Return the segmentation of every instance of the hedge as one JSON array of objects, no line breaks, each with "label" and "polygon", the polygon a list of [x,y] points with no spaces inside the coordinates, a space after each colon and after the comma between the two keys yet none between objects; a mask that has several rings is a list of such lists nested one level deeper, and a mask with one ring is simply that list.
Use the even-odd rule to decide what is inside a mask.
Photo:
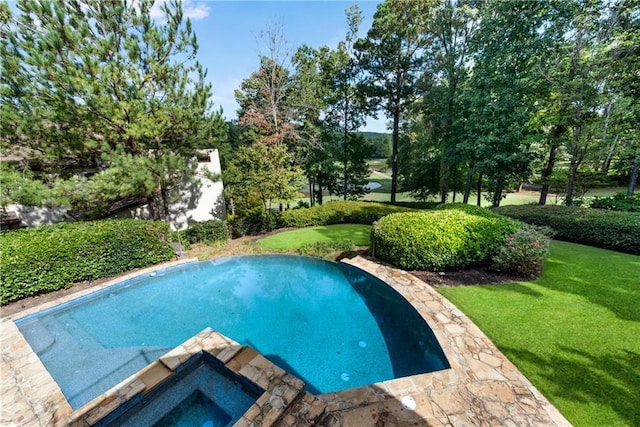
[{"label": "hedge", "polygon": [[196,222],[189,225],[189,227],[185,230],[180,231],[180,237],[190,244],[200,243],[225,242],[229,240],[229,231],[225,222],[220,220],[210,220],[208,221]]},{"label": "hedge", "polygon": [[4,304],[24,298],[69,287],[76,282],[115,275],[132,269],[146,266],[171,259],[174,253],[169,240],[169,227],[166,223],[130,219],[67,223],[8,232],[0,235],[0,277],[2,281],[0,304]]},{"label": "hedge", "polygon": [[490,256],[506,239],[520,227],[516,221],[489,212],[478,215],[465,212],[465,208],[454,207],[450,209],[392,214],[381,219],[372,231],[372,240],[376,257],[405,269],[416,270],[430,270],[434,271],[459,269],[488,262]]},{"label": "hedge", "polygon": [[640,212],[640,194],[628,195],[625,193],[618,193],[613,196],[607,197],[596,197],[590,202],[589,207],[593,208],[629,212]]},{"label": "hedge", "polygon": [[383,217],[392,213],[414,211],[413,209],[380,203],[370,202],[342,201],[333,201],[327,203],[309,208],[292,209],[284,212],[280,215],[279,224],[282,227],[302,227],[346,223],[371,224]]},{"label": "hedge", "polygon": [[521,206],[507,206],[496,208],[494,212],[514,218],[530,224],[548,226],[555,231],[557,239],[577,243],[634,254],[640,254],[640,213],[612,211],[608,210],[553,205],[545,206],[523,205]]}]

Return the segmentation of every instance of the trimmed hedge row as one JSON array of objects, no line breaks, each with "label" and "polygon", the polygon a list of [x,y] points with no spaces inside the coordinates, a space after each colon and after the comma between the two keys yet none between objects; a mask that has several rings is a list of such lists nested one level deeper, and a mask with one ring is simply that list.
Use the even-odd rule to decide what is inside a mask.
[{"label": "trimmed hedge row", "polygon": [[126,219],[89,222],[65,223],[55,225],[15,231],[0,234],[0,277],[2,281],[0,304],[4,304],[24,298],[69,287],[75,282],[109,276],[171,259],[174,254],[169,238],[170,232],[167,223]]},{"label": "trimmed hedge row", "polygon": [[370,202],[342,201],[334,201],[321,205],[315,206],[311,208],[291,209],[284,212],[280,215],[279,224],[282,227],[303,227],[344,223],[371,224],[383,217],[392,213],[414,211],[413,209],[380,203]]},{"label": "trimmed hedge row", "polygon": [[524,205],[520,206],[505,206],[494,209],[494,212],[514,218],[530,224],[550,227],[555,231],[557,239],[634,254],[640,254],[640,213],[624,212],[566,206],[549,205],[545,206]]},{"label": "trimmed hedge row", "polygon": [[475,265],[486,263],[493,252],[513,233],[519,228],[519,224],[511,219],[497,215],[483,209],[481,214],[467,213],[474,208],[454,206],[437,210],[392,214],[382,218],[372,232],[372,241],[374,245],[376,257],[405,269],[416,270],[429,270],[433,271],[459,269]]}]

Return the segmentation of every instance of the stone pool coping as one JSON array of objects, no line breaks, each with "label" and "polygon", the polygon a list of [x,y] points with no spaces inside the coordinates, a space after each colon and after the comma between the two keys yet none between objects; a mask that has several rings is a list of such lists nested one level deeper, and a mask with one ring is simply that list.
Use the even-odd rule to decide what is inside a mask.
[{"label": "stone pool coping", "polygon": [[[372,274],[387,283],[407,299],[425,319],[437,338],[450,364],[450,369],[377,383],[363,387],[314,396],[304,390],[302,382],[271,363],[256,352],[212,331],[204,331],[106,393],[74,412],[58,387],[12,321],[137,276],[193,261],[187,260],[164,264],[123,276],[91,289],[3,318],[0,322],[0,425],[89,425],[90,415],[106,414],[103,409],[124,396],[132,396],[158,384],[181,359],[202,351],[209,351],[235,373],[245,371],[243,375],[270,393],[278,387],[276,393],[264,394],[236,425],[242,426],[257,425],[320,425],[324,426],[423,425],[570,426],[569,422],[558,411],[495,346],[470,319],[428,285],[407,272],[379,264],[361,257],[357,257],[346,262]],[[409,409],[400,402],[410,396],[415,403],[415,408]],[[281,398],[287,389],[287,398]]]}]

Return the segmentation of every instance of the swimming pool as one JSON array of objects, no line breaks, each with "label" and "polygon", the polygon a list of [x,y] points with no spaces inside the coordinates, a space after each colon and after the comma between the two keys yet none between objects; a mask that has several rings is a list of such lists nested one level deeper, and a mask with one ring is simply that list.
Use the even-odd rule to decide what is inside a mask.
[{"label": "swimming pool", "polygon": [[63,305],[16,321],[18,327],[58,384],[73,408],[78,408],[206,327],[211,327],[243,344],[249,345],[286,370],[303,379],[312,393],[327,393],[390,379],[449,368],[449,364],[428,325],[409,303],[385,283],[353,266],[305,257],[272,255],[236,257],[189,264],[130,280]]}]

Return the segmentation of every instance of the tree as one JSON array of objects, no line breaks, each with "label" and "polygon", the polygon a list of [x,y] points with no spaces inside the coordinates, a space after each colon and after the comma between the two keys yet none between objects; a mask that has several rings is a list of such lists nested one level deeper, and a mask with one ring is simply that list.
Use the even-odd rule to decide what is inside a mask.
[{"label": "tree", "polygon": [[[146,197],[154,218],[161,217],[155,195],[160,198],[165,221],[171,221],[168,207],[171,188],[189,174],[185,159],[192,156],[200,142],[196,136],[209,107],[210,87],[205,81],[206,73],[195,59],[198,45],[189,20],[184,20],[180,3],[173,0],[161,6],[167,21],[162,25],[149,16],[153,0],[143,0],[133,3],[124,1],[68,0],[56,2],[33,0],[18,3],[19,14],[9,21],[10,31],[3,32],[1,42],[3,65],[1,84],[3,149],[27,154],[32,168],[39,168],[57,187],[67,201],[84,201],[86,205],[105,209],[110,204],[125,197]],[[91,176],[77,176],[78,171],[91,172]]]},{"label": "tree", "polygon": [[271,25],[261,34],[267,43],[268,55],[260,55],[260,64],[259,69],[241,83],[240,89],[235,91],[235,96],[240,108],[238,112],[240,124],[257,126],[264,131],[263,137],[268,138],[270,143],[280,144],[287,142],[291,143],[297,139],[292,121],[292,112],[291,104],[294,87],[290,72],[288,68],[289,54],[281,26]]},{"label": "tree", "polygon": [[640,17],[637,4],[629,1],[621,1],[611,8],[613,14],[617,14],[617,30],[614,34],[604,53],[607,61],[611,67],[611,89],[619,98],[621,112],[615,125],[616,135],[613,141],[619,141],[618,158],[621,173],[628,170],[627,195],[634,195],[640,168],[640,133],[636,130],[640,129]]},{"label": "tree", "polygon": [[422,31],[419,27],[421,13],[428,2],[417,0],[388,0],[378,6],[372,26],[365,39],[358,40],[355,45],[359,63],[365,73],[360,89],[367,95],[373,109],[381,108],[392,121],[392,139],[391,162],[392,175],[391,192],[391,202],[395,202],[398,189],[398,153],[400,126],[402,117],[419,95],[419,88],[417,84],[424,62],[424,41]]},{"label": "tree", "polygon": [[[293,60],[295,71],[293,77],[293,84],[297,89],[297,94],[292,99],[292,107],[298,124],[297,131],[299,137],[295,152],[296,163],[302,167],[306,174],[309,188],[310,204],[312,206],[318,201],[321,205],[323,188],[329,181],[334,182],[335,169],[332,156],[326,146],[326,133],[321,115],[326,109],[327,105],[326,101],[328,89],[321,73],[321,58],[327,54],[329,48],[314,49],[305,45],[300,47],[294,55]],[[316,186],[320,187],[316,198]]]},{"label": "tree", "polygon": [[476,162],[476,170],[488,179],[488,189],[492,206],[499,206],[505,189],[529,174],[530,160],[529,148],[534,134],[528,124],[535,108],[537,82],[532,76],[533,62],[542,54],[544,46],[537,30],[542,28],[545,3],[501,2],[489,2],[481,13],[481,23],[474,39],[474,66],[466,95],[468,109],[465,124],[467,138],[473,143],[467,146],[467,155]]},{"label": "tree", "polygon": [[[406,139],[407,161],[401,168],[403,188],[421,197],[428,197],[440,192],[441,202],[446,202],[450,190],[462,190],[456,186],[461,160],[457,147],[465,142],[462,138],[463,103],[461,98],[462,90],[467,78],[470,61],[470,42],[477,28],[478,20],[478,11],[473,2],[463,1],[439,0],[430,6],[421,17],[425,40],[425,68],[419,83],[422,88],[422,96],[413,108],[409,118],[411,135]],[[473,165],[469,165],[469,170],[473,170]]]},{"label": "tree", "polygon": [[354,53],[354,45],[357,38],[359,26],[362,20],[362,11],[355,5],[346,9],[348,29],[345,39],[339,43],[337,49],[333,51],[326,50],[321,61],[321,70],[326,88],[327,106],[325,117],[325,124],[342,133],[342,152],[340,156],[343,167],[342,182],[342,194],[345,201],[351,193],[349,189],[355,189],[354,183],[349,182],[349,164],[356,160],[349,155],[356,153],[360,150],[350,150],[349,141],[355,141],[353,134],[364,124],[366,98],[357,90],[356,85],[360,71]]},{"label": "tree", "polygon": [[267,230],[271,230],[273,225],[270,220],[272,205],[275,200],[291,200],[296,196],[303,177],[302,171],[293,165],[291,156],[285,145],[268,143],[259,140],[251,144],[241,146],[225,175],[225,180],[228,190],[228,196],[242,204],[247,211],[252,209],[252,200],[258,200],[261,204],[263,216],[263,224]]}]

